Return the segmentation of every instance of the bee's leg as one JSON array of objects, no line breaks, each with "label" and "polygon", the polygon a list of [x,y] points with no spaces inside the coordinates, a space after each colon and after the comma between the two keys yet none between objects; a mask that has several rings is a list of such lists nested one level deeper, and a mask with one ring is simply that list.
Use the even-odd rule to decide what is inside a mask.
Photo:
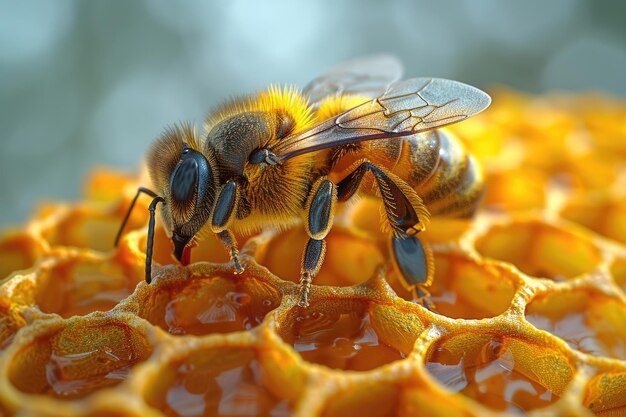
[{"label": "bee's leg", "polygon": [[211,222],[212,231],[218,235],[222,242],[228,248],[230,257],[235,265],[236,273],[240,273],[244,272],[238,258],[238,251],[236,239],[232,233],[226,229],[229,222],[236,211],[238,192],[236,181],[232,180],[224,185],[220,191],[214,205]]},{"label": "bee's leg", "polygon": [[415,293],[416,301],[423,306],[429,310],[434,311],[436,306],[432,301],[430,292],[426,289],[424,284],[417,284],[415,287]]},{"label": "bee's leg", "polygon": [[224,245],[229,251],[229,255],[235,266],[235,273],[240,274],[244,272],[244,269],[241,264],[238,257],[239,252],[237,243],[233,233],[228,230],[224,230],[217,234],[220,239]]},{"label": "bee's leg", "polygon": [[419,239],[413,234],[404,234],[393,233],[391,244],[393,256],[399,271],[404,279],[403,283],[407,289],[411,290],[417,302],[430,310],[434,310],[434,305],[430,298],[430,294],[426,288],[431,284],[434,273],[434,266],[432,253],[428,247],[424,247]]},{"label": "bee's leg", "polygon": [[415,191],[404,181],[392,173],[383,168],[375,166],[366,159],[357,163],[356,168],[337,184],[338,201],[344,201],[348,199],[357,191],[364,176],[368,171],[374,175],[384,204],[387,217],[392,230],[392,249],[393,255],[407,287],[415,290],[425,306],[432,305],[424,288],[430,284],[433,274],[432,257],[429,250],[425,249],[421,242],[415,235],[422,229],[422,221],[428,217],[428,212]]},{"label": "bee's leg", "polygon": [[312,280],[319,271],[324,259],[326,247],[326,243],[324,239],[330,230],[334,214],[334,210],[337,197],[335,184],[323,176],[314,184],[307,200],[306,209],[305,227],[309,238],[303,256],[301,269],[299,306],[306,307],[309,305],[309,296]]}]

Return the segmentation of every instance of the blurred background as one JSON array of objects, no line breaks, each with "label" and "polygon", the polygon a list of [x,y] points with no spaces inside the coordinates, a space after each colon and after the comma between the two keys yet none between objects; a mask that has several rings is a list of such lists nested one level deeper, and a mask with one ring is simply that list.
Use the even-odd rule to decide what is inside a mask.
[{"label": "blurred background", "polygon": [[527,92],[600,90],[622,97],[626,94],[626,1],[567,0],[502,2],[497,0],[441,0],[437,2],[323,1],[156,1],[0,0],[0,228],[25,222],[39,200],[77,200],[86,174],[95,166],[113,166],[129,172],[136,170],[147,147],[166,125],[186,119],[199,125],[210,108],[230,96],[259,90],[271,83],[294,83],[301,86],[331,66],[357,56],[382,52],[397,54],[405,63],[407,76],[436,76],[460,80],[484,88],[501,84]]}]

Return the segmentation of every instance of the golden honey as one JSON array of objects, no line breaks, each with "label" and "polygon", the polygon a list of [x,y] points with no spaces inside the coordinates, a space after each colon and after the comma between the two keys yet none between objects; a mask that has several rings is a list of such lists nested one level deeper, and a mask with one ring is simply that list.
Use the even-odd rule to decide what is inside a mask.
[{"label": "golden honey", "polygon": [[[431,375],[453,392],[459,392],[481,403],[486,404],[493,410],[524,414],[532,409],[545,407],[558,400],[559,396],[558,389],[543,382],[538,367],[543,355],[557,357],[549,349],[527,345],[522,340],[489,335],[474,334],[470,336],[465,334],[448,340],[444,339],[435,345],[427,358],[426,367]],[[572,371],[566,364],[561,364],[549,358],[548,362],[559,366],[550,371],[563,373],[554,377],[571,377]],[[536,364],[528,363],[528,358],[520,357],[522,355],[535,355]],[[550,375],[545,376],[549,381]],[[523,352],[528,350],[533,352]]]},{"label": "golden honey", "polygon": [[320,364],[331,368],[361,371],[370,370],[388,363],[405,358],[408,352],[403,352],[395,348],[388,342],[384,340],[384,336],[378,333],[372,318],[373,311],[361,302],[346,302],[339,308],[327,305],[321,308],[317,304],[305,309],[297,309],[292,313],[294,317],[281,327],[280,333],[284,340],[296,350],[305,361]]},{"label": "golden honey", "polygon": [[159,409],[163,410],[165,415],[178,417],[213,416],[227,415],[232,416],[269,415],[279,417],[292,415],[292,410],[288,401],[277,398],[263,384],[264,372],[256,357],[254,349],[236,348],[227,349],[199,350],[184,358],[170,364],[160,372],[161,378],[150,397],[149,403]]},{"label": "golden honey", "polygon": [[116,385],[128,378],[132,366],[149,355],[151,348],[141,335],[123,322],[112,322],[108,320],[98,320],[92,323],[77,319],[62,329],[36,338],[17,353],[9,369],[9,379],[18,390],[30,394],[44,394],[58,398],[70,400],[83,397],[96,390]]},{"label": "golden honey", "polygon": [[626,104],[612,99],[580,95],[531,97],[504,90],[495,92],[491,110],[451,128],[483,165],[488,188],[477,216],[470,220],[433,218],[422,239],[432,247],[436,274],[430,290],[436,309],[428,312],[403,285],[389,257],[388,237],[380,229],[380,202],[367,196],[338,208],[325,262],[313,286],[311,307],[297,307],[300,260],[306,237],[302,227],[238,237],[245,273],[237,276],[221,243],[211,236],[194,246],[189,267],[177,266],[171,257],[172,247],[163,228],[156,223],[153,284],[143,283],[148,202],[140,199],[117,249],[112,241],[137,186],[147,184],[134,177],[104,170],[95,171],[86,185],[85,198],[78,203],[42,205],[25,227],[6,232],[0,245],[0,416],[90,417],[235,416],[470,416],[525,415],[626,416],[626,128]]},{"label": "golden honey", "polygon": [[278,290],[262,283],[247,279],[236,280],[217,276],[204,279],[192,280],[161,286],[159,290],[142,299],[139,303],[138,315],[174,335],[209,335],[215,333],[227,333],[250,330],[260,325],[266,315],[280,305],[280,295]]}]

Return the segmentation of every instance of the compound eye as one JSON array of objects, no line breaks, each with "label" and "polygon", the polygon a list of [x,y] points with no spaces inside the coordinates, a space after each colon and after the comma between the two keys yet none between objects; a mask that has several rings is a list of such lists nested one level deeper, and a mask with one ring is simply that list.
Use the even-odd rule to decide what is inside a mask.
[{"label": "compound eye", "polygon": [[179,164],[171,175],[170,186],[171,195],[174,200],[179,203],[188,203],[194,198],[197,186],[198,178],[198,164],[196,160],[191,158],[184,160]]}]

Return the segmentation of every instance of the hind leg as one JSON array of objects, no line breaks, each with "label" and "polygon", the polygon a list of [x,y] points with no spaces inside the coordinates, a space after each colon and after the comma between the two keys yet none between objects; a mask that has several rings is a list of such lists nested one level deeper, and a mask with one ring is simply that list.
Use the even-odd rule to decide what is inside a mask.
[{"label": "hind leg", "polygon": [[430,309],[433,305],[425,288],[431,283],[434,270],[430,251],[424,247],[416,235],[423,229],[424,221],[428,220],[428,212],[415,191],[400,178],[383,168],[375,166],[366,159],[357,163],[356,168],[345,178],[337,184],[337,196],[339,201],[344,201],[348,199],[357,191],[364,176],[367,172],[371,172],[375,177],[384,205],[387,218],[392,231],[391,244],[394,260],[403,279],[406,287],[415,292],[417,299],[426,307]]},{"label": "hind leg", "polygon": [[431,284],[434,271],[433,259],[431,251],[428,247],[424,247],[419,239],[413,235],[404,236],[392,236],[391,247],[395,262],[400,273],[404,280],[403,283],[406,289],[412,292],[416,300],[425,307],[430,310],[434,310],[434,305],[431,300],[427,287]]}]

